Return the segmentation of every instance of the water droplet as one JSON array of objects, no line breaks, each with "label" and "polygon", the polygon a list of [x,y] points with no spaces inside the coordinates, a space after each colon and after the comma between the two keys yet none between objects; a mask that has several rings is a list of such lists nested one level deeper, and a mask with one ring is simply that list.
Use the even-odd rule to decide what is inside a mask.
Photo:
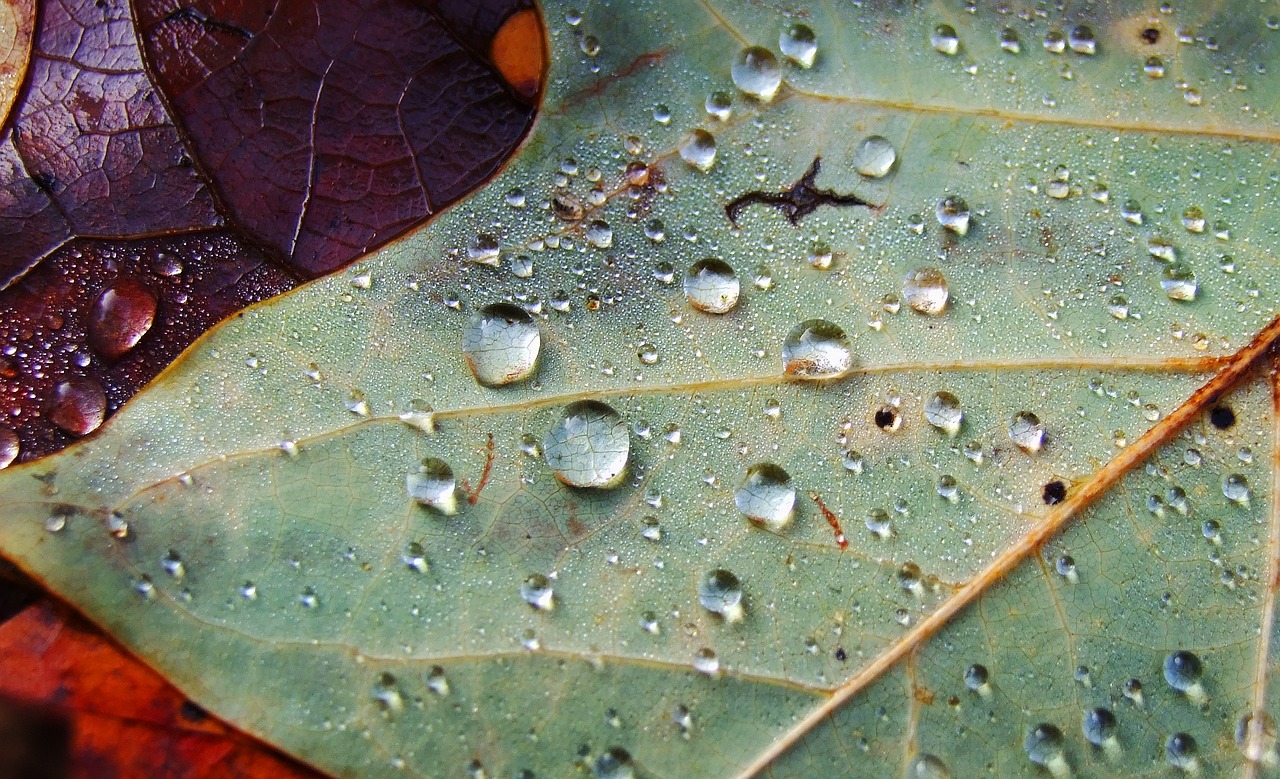
[{"label": "water droplet", "polygon": [[1235,741],[1245,759],[1253,763],[1262,763],[1274,766],[1280,757],[1277,753],[1275,729],[1271,715],[1262,711],[1257,717],[1254,713],[1245,714],[1237,723],[1235,733]]},{"label": "water droplet", "polygon": [[902,416],[897,406],[891,405],[885,405],[878,409],[873,415],[873,420],[877,427],[886,432],[895,432],[901,427],[902,421]]},{"label": "water droplet", "polygon": [[489,234],[479,234],[472,241],[467,250],[467,259],[474,263],[496,267],[499,263],[500,245],[496,237]]},{"label": "water droplet", "polygon": [[833,253],[829,245],[824,242],[817,242],[811,246],[808,257],[809,263],[814,269],[821,270],[830,270],[833,260]]},{"label": "water droplet", "polygon": [[903,288],[903,296],[910,307],[917,312],[932,316],[944,314],[949,297],[949,290],[946,279],[938,269],[926,267],[913,270],[905,277]]},{"label": "water droplet", "polygon": [[951,25],[943,24],[939,24],[935,28],[931,36],[931,43],[934,49],[943,54],[950,56],[957,54],[959,50],[960,44],[956,31]]},{"label": "water droplet", "polygon": [[1055,777],[1065,777],[1070,775],[1070,768],[1066,760],[1063,734],[1055,725],[1043,723],[1036,726],[1029,732],[1024,741],[1024,748],[1030,761],[1034,764],[1044,767]]},{"label": "water droplet", "polygon": [[185,567],[178,553],[174,550],[170,549],[161,558],[160,563],[165,572],[175,579],[180,579],[184,577],[185,573]]},{"label": "water droplet", "polygon": [[788,26],[779,36],[779,48],[783,55],[803,68],[810,68],[814,63],[817,51],[816,35],[810,27],[804,24],[798,23]]},{"label": "water droplet", "polygon": [[95,379],[79,377],[59,383],[54,389],[48,411],[49,418],[57,427],[74,436],[84,436],[96,430],[104,421],[106,410],[106,397],[100,384]]},{"label": "water droplet", "polygon": [[561,418],[546,435],[543,444],[544,459],[562,482],[575,487],[609,488],[620,483],[625,473],[629,455],[629,436],[626,423],[612,407],[598,401],[586,400],[573,403],[566,407]]},{"label": "water droplet", "polygon": [[776,94],[781,83],[782,73],[775,56],[768,50],[762,47],[755,46],[742,49],[731,68],[731,78],[736,87],[748,95],[764,102],[770,101]]},{"label": "water droplet", "polygon": [[937,494],[945,500],[953,503],[957,501],[959,496],[958,482],[954,477],[948,474],[945,474],[939,477],[936,487]]},{"label": "water droplet", "polygon": [[1199,774],[1199,762],[1197,756],[1197,744],[1194,738],[1186,733],[1176,733],[1168,737],[1165,744],[1166,757],[1169,765],[1190,774]]},{"label": "water droplet", "polygon": [[1107,306],[1107,310],[1114,318],[1122,320],[1127,319],[1129,315],[1130,307],[1128,298],[1122,294],[1115,294],[1109,300]]},{"label": "water droplet", "polygon": [[933,755],[922,753],[914,756],[908,765],[905,779],[951,779],[952,775],[943,761]]},{"label": "water droplet", "polygon": [[654,635],[660,634],[660,626],[656,614],[651,611],[644,611],[640,616],[640,627],[647,633]]},{"label": "water droplet", "polygon": [[554,593],[552,585],[547,577],[538,573],[534,573],[525,578],[520,587],[520,593],[525,602],[539,610],[549,611],[554,608]]},{"label": "water droplet", "polygon": [[745,612],[743,602],[743,590],[738,577],[731,572],[723,569],[710,571],[703,579],[699,587],[699,602],[707,611],[721,616],[728,623],[734,623],[743,619]]},{"label": "water droplet", "polygon": [[419,503],[443,515],[449,516],[457,513],[458,505],[453,471],[445,461],[434,457],[424,458],[420,465],[406,476],[406,489],[410,497]]},{"label": "water droplet", "polygon": [[1020,39],[1016,31],[1013,28],[1007,27],[1002,30],[1000,37],[1000,47],[1005,51],[1012,54],[1018,54],[1021,50]]},{"label": "water droplet", "polygon": [[1086,711],[1083,716],[1082,727],[1083,733],[1087,741],[1095,746],[1104,748],[1118,743],[1116,733],[1118,728],[1116,717],[1109,709],[1099,707]]},{"label": "water droplet", "polygon": [[1124,220],[1136,225],[1142,225],[1144,218],[1140,204],[1134,199],[1129,199],[1121,206],[1120,213]]},{"label": "water droplet", "polygon": [[721,91],[716,91],[709,94],[705,102],[705,109],[707,113],[716,119],[722,121],[727,121],[730,117],[732,113],[732,99],[728,92]]},{"label": "water droplet", "polygon": [[472,316],[461,336],[461,350],[477,381],[487,386],[499,386],[529,378],[537,364],[541,341],[539,327],[524,309],[508,303],[497,303],[485,306]]},{"label": "water droplet", "polygon": [[298,603],[303,607],[309,609],[317,608],[320,605],[317,593],[312,587],[309,586],[304,588],[298,599]]},{"label": "water droplet", "polygon": [[1184,694],[1195,703],[1203,703],[1207,698],[1201,679],[1203,672],[1203,667],[1201,661],[1195,654],[1185,650],[1180,650],[1169,654],[1164,661],[1163,670],[1164,676],[1168,684],[1175,690]]},{"label": "water droplet", "polygon": [[829,379],[841,376],[852,367],[853,357],[849,342],[843,330],[830,322],[819,319],[811,319],[796,325],[784,340],[782,348],[783,369],[787,376],[807,380]]},{"label": "water droplet", "polygon": [[708,171],[714,164],[717,153],[717,147],[714,135],[708,131],[700,128],[692,130],[679,146],[680,156],[685,162],[701,171]]},{"label": "water droplet", "polygon": [[1152,79],[1160,79],[1164,78],[1166,71],[1165,65],[1161,57],[1152,55],[1148,57],[1145,61],[1143,69],[1145,74]]},{"label": "water droplet", "polygon": [[1045,437],[1045,429],[1036,415],[1026,411],[1020,411],[1012,418],[1009,429],[1009,437],[1018,447],[1029,454],[1037,454],[1042,449]]},{"label": "water droplet", "polygon": [[16,433],[8,426],[0,425],[0,469],[6,468],[15,461],[20,451],[20,442]]},{"label": "water droplet", "polygon": [[396,679],[391,673],[383,673],[373,688],[373,698],[375,702],[385,715],[389,716],[400,713],[404,707],[404,699],[398,688]]},{"label": "water droplet", "polygon": [[592,220],[587,226],[584,235],[586,241],[594,247],[603,249],[611,247],[613,242],[613,231],[609,224],[602,220]]},{"label": "water droplet", "polygon": [[1095,35],[1091,28],[1085,25],[1079,25],[1071,30],[1068,36],[1068,43],[1073,52],[1083,55],[1094,55],[1097,51],[1097,43]]},{"label": "water droplet", "polygon": [[864,139],[858,146],[853,156],[853,166],[860,175],[870,178],[881,178],[887,175],[893,168],[897,160],[897,153],[895,148],[889,140],[880,135],[872,135]]},{"label": "water droplet", "polygon": [[523,208],[526,204],[526,196],[524,191],[519,188],[513,188],[504,195],[504,200],[507,205],[513,208]]},{"label": "water droplet", "polygon": [[90,312],[87,327],[88,343],[95,351],[108,361],[114,361],[133,348],[146,334],[152,326],[157,308],[156,298],[145,286],[131,279],[121,278],[101,293]]},{"label": "water droplet", "polygon": [[984,451],[981,443],[975,440],[966,443],[963,448],[963,453],[965,457],[977,465],[983,464],[984,456]]},{"label": "water droplet", "polygon": [[1045,34],[1043,41],[1043,45],[1046,51],[1055,54],[1060,54],[1064,52],[1066,48],[1066,37],[1058,30],[1051,30]]},{"label": "water droplet", "polygon": [[983,697],[988,697],[991,693],[991,687],[989,679],[989,671],[984,665],[978,664],[972,664],[966,670],[964,676],[964,682],[967,689],[978,694]]},{"label": "water droplet", "polygon": [[884,509],[874,508],[869,510],[865,520],[865,524],[868,530],[881,539],[886,539],[892,537],[894,533],[891,517]]},{"label": "water droplet", "polygon": [[846,450],[842,453],[841,462],[843,468],[851,473],[860,474],[864,471],[864,463],[862,455],[857,450]]},{"label": "water droplet", "polygon": [[721,260],[714,258],[706,258],[691,266],[685,276],[683,284],[685,295],[694,307],[707,313],[722,314],[732,310],[737,304],[740,292],[740,283],[732,267]]},{"label": "water droplet", "polygon": [[430,568],[425,556],[425,550],[422,544],[418,542],[410,542],[407,546],[405,551],[401,556],[401,562],[409,569],[415,572],[421,573],[425,572]]},{"label": "water droplet", "polygon": [[450,689],[449,684],[442,666],[437,665],[432,667],[426,676],[426,687],[434,694],[440,696],[448,696]]},{"label": "water droplet", "polygon": [[771,463],[759,463],[748,468],[744,482],[735,493],[735,506],[748,518],[761,523],[771,531],[778,532],[787,526],[794,517],[796,490],[791,486],[789,474],[783,468]]},{"label": "water droplet", "polygon": [[1190,302],[1196,299],[1198,288],[1196,277],[1188,264],[1180,262],[1176,262],[1166,267],[1161,282],[1161,286],[1171,300],[1182,302]]},{"label": "water droplet", "polygon": [[621,747],[612,747],[601,754],[596,760],[593,766],[593,779],[635,779],[635,770],[633,760],[629,752]]},{"label": "water droplet", "polygon": [[1062,555],[1055,561],[1055,569],[1058,574],[1072,584],[1078,583],[1079,579],[1079,573],[1074,559],[1068,555]]},{"label": "water droplet", "polygon": [[1232,473],[1224,477],[1222,483],[1222,493],[1230,501],[1246,508],[1250,505],[1251,492],[1246,477],[1237,473]]},{"label": "water droplet", "polygon": [[704,647],[698,650],[695,654],[693,662],[694,669],[699,672],[712,677],[718,676],[720,669],[720,664],[718,656],[712,649]]},{"label": "water droplet", "polygon": [[943,432],[950,437],[957,435],[963,425],[963,413],[959,399],[953,393],[941,391],[933,394],[926,402],[924,408],[924,415],[930,425]]},{"label": "water droplet", "polygon": [[1185,229],[1193,233],[1201,233],[1205,230],[1206,224],[1206,219],[1203,210],[1195,205],[1184,210],[1181,221]]},{"label": "water droplet", "polygon": [[936,207],[936,217],[942,227],[960,236],[966,235],[970,227],[970,210],[965,200],[955,196],[948,196],[939,201]]}]

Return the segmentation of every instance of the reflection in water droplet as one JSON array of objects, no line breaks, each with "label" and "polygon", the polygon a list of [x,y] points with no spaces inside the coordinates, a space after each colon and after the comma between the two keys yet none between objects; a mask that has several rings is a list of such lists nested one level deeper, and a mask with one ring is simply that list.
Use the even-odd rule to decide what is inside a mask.
[{"label": "reflection in water droplet", "polygon": [[485,306],[472,316],[461,337],[461,350],[478,382],[487,386],[498,386],[522,380],[530,376],[536,366],[540,350],[540,330],[530,315],[522,308],[506,303],[497,303]]},{"label": "reflection in water droplet", "polygon": [[437,696],[445,696],[449,694],[450,689],[449,684],[442,666],[437,665],[432,667],[426,676],[425,682],[427,689]]},{"label": "reflection in water droplet", "polygon": [[828,379],[841,376],[852,367],[853,357],[849,342],[843,330],[830,322],[819,319],[810,319],[794,327],[784,340],[782,348],[783,369],[785,374],[798,379],[813,380]]},{"label": "reflection in water droplet", "polygon": [[554,593],[552,585],[547,577],[537,572],[528,576],[522,583],[520,589],[521,597],[530,605],[539,610],[549,611],[554,608]]},{"label": "reflection in water droplet", "polygon": [[864,139],[856,149],[853,158],[853,166],[860,175],[870,178],[882,178],[890,172],[897,160],[896,149],[890,141],[882,136],[872,135]]},{"label": "reflection in water droplet", "polygon": [[731,78],[736,87],[748,95],[765,102],[770,101],[776,94],[781,83],[781,70],[775,56],[768,50],[762,47],[755,46],[742,49],[731,68]]},{"label": "reflection in water droplet", "polygon": [[575,487],[609,488],[620,483],[625,473],[629,455],[629,436],[625,420],[611,407],[598,401],[588,400],[573,403],[566,407],[562,416],[545,436],[543,444],[544,459],[562,482]]},{"label": "reflection in water droplet", "polygon": [[9,427],[4,425],[0,425],[0,469],[6,468],[15,461],[20,451],[20,442],[16,433]]},{"label": "reflection in water droplet", "polygon": [[805,69],[812,67],[817,53],[817,46],[815,33],[808,25],[797,23],[789,26],[779,36],[779,48],[783,55]]},{"label": "reflection in water droplet", "polygon": [[1066,37],[1058,30],[1051,30],[1045,34],[1043,41],[1043,45],[1046,51],[1056,54],[1060,54],[1064,52],[1066,48]]},{"label": "reflection in water droplet", "polygon": [[770,530],[776,532],[785,528],[794,518],[796,491],[791,485],[789,475],[783,468],[771,463],[760,463],[750,467],[746,473],[746,478],[735,494],[735,506],[748,518],[761,523]]},{"label": "reflection in water droplet", "polygon": [[956,31],[951,25],[943,24],[939,24],[935,28],[931,36],[931,43],[934,49],[939,52],[949,56],[957,54],[959,50],[959,40]]},{"label": "reflection in water droplet", "polygon": [[952,775],[943,761],[935,756],[928,754],[923,753],[915,755],[907,766],[906,779],[951,779]]},{"label": "reflection in water droplet", "polygon": [[67,380],[56,385],[48,409],[48,417],[57,427],[74,436],[83,436],[95,431],[103,422],[106,411],[106,397],[100,384],[93,379],[80,377]]},{"label": "reflection in water droplet", "polygon": [[713,134],[701,128],[692,131],[681,143],[679,149],[680,156],[685,162],[701,171],[707,171],[713,166],[716,158],[717,150],[716,140]]},{"label": "reflection in water droplet", "polygon": [[1071,771],[1066,759],[1063,734],[1055,725],[1043,723],[1033,728],[1024,739],[1024,748],[1030,761],[1046,769],[1055,777],[1065,777],[1070,775]]},{"label": "reflection in water droplet", "polygon": [[959,197],[949,196],[939,201],[936,207],[936,217],[941,226],[960,236],[966,235],[970,226],[970,211],[966,201]]},{"label": "reflection in water droplet", "polygon": [[1198,292],[1198,286],[1194,272],[1187,263],[1177,262],[1166,267],[1161,282],[1161,286],[1171,300],[1182,302],[1190,302],[1195,300]]},{"label": "reflection in water droplet", "polygon": [[632,757],[628,751],[620,747],[612,747],[601,754],[596,760],[593,766],[593,779],[634,779],[635,771]]},{"label": "reflection in water droplet", "polygon": [[1025,411],[1020,411],[1012,418],[1009,429],[1009,437],[1018,447],[1029,454],[1036,454],[1042,449],[1045,438],[1045,428],[1035,414]]},{"label": "reflection in water droplet", "polygon": [[133,348],[146,334],[152,326],[157,308],[156,298],[145,286],[131,279],[121,278],[101,293],[90,312],[87,327],[88,340],[91,347],[108,361],[114,361]]},{"label": "reflection in water droplet", "polygon": [[445,461],[434,457],[426,457],[417,469],[410,471],[406,477],[406,490],[411,498],[443,515],[452,515],[457,513],[458,505],[453,471]]},{"label": "reflection in water droplet", "polygon": [[959,399],[953,393],[941,391],[932,395],[926,402],[924,409],[924,415],[930,425],[952,437],[958,434],[962,426],[963,420],[963,413]]},{"label": "reflection in water droplet", "polygon": [[723,314],[733,309],[737,304],[740,292],[740,283],[732,267],[721,260],[714,258],[706,258],[691,266],[685,276],[683,284],[685,294],[692,305],[700,310],[708,313]]},{"label": "reflection in water droplet", "polygon": [[718,569],[710,572],[704,577],[699,587],[699,601],[704,608],[710,612],[721,616],[727,623],[734,623],[743,619],[745,612],[743,602],[743,590],[738,577],[731,572],[723,569]]},{"label": "reflection in water droplet", "polygon": [[949,290],[946,279],[938,269],[926,267],[913,270],[905,277],[903,288],[903,296],[910,307],[920,313],[933,316],[938,316],[945,312],[949,296]]},{"label": "reflection in water droplet", "polygon": [[1152,55],[1148,57],[1144,64],[1144,72],[1150,79],[1160,79],[1164,77],[1166,73],[1165,65],[1161,57]]}]

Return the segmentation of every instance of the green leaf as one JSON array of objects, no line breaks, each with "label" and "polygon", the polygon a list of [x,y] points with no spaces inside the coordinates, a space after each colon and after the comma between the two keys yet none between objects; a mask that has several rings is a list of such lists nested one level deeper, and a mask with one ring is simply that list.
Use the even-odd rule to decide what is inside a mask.
[{"label": "green leaf", "polygon": [[[360,264],[226,321],[90,440],[55,457],[3,473],[0,547],[211,710],[337,776],[568,776],[580,771],[605,776],[968,776],[1275,773],[1274,584],[1280,576],[1275,390],[1263,370],[1277,335],[1276,104],[1277,23],[1253,2],[1161,11],[1120,3],[1070,14],[816,5],[785,14],[746,5],[674,3],[546,8],[554,56],[545,106],[529,143],[497,181],[423,230]],[[748,45],[779,53],[779,36],[797,22],[817,33],[813,68],[782,60],[778,94],[764,103],[735,88],[731,68]],[[710,256],[729,264],[741,285],[736,307],[717,315],[690,305],[681,282],[688,268]],[[542,348],[530,378],[502,385],[529,357],[518,313],[497,308],[487,329],[466,334],[481,308],[505,302],[531,312]],[[784,366],[784,341],[802,321],[831,322],[846,334],[853,366],[843,372],[838,345],[805,342]],[[713,271],[689,285],[704,307],[726,307],[731,291]],[[936,213],[946,197],[967,202],[968,231],[945,230]],[[897,159],[882,179],[884,152],[858,157],[868,135],[887,138]],[[732,97],[725,119],[705,109],[716,92]],[[439,491],[446,472],[439,459],[457,480],[456,507]],[[1019,53],[1000,47],[1004,27],[1017,32]],[[826,364],[840,377],[806,382]],[[937,275],[950,294],[939,311]]]}]

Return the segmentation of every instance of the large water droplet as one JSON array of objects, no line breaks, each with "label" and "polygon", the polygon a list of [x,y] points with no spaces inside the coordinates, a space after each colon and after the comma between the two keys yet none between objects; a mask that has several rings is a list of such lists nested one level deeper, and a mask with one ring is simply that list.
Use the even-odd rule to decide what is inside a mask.
[{"label": "large water droplet", "polygon": [[617,485],[623,479],[629,456],[629,435],[625,421],[612,407],[598,401],[586,400],[570,404],[545,437],[543,444],[544,459],[562,482],[577,487],[607,488]]},{"label": "large water droplet", "polygon": [[539,573],[534,573],[525,578],[520,587],[521,596],[525,602],[537,609],[547,611],[553,610],[555,604],[553,587],[548,577]]},{"label": "large water droplet", "polygon": [[1232,473],[1224,477],[1222,483],[1222,492],[1227,499],[1243,507],[1249,508],[1251,493],[1246,477],[1240,474]]},{"label": "large water droplet", "polygon": [[1207,697],[1201,679],[1203,675],[1203,666],[1198,656],[1191,652],[1184,650],[1179,650],[1169,654],[1164,661],[1163,671],[1166,682],[1175,690],[1184,694],[1192,701],[1198,703],[1203,703]]},{"label": "large water droplet", "polygon": [[1024,741],[1024,748],[1030,761],[1046,769],[1055,777],[1065,777],[1070,775],[1070,768],[1065,755],[1065,740],[1061,730],[1051,724],[1043,723],[1036,726],[1029,732]]},{"label": "large water droplet", "polygon": [[959,399],[953,393],[941,391],[933,394],[926,402],[924,408],[924,415],[929,424],[950,436],[955,436],[960,431],[963,421],[963,413]]},{"label": "large water droplet", "polygon": [[500,244],[495,236],[488,234],[479,234],[471,242],[467,250],[467,259],[471,262],[495,267],[499,264],[500,252]]},{"label": "large water droplet", "polygon": [[723,314],[733,309],[737,304],[740,293],[740,283],[732,267],[721,260],[714,258],[706,258],[691,266],[685,276],[683,284],[685,294],[693,306],[708,313]]},{"label": "large water droplet", "polygon": [[90,312],[87,327],[89,344],[96,352],[109,361],[114,361],[133,348],[146,334],[152,326],[157,308],[156,298],[145,286],[131,279],[121,278],[101,293]]},{"label": "large water droplet", "polygon": [[498,386],[522,380],[530,376],[536,367],[540,351],[540,330],[532,318],[524,309],[508,303],[498,303],[485,306],[472,316],[461,336],[461,350],[478,382],[487,386]]},{"label": "large water droplet", "polygon": [[1182,262],[1175,262],[1165,268],[1161,282],[1162,288],[1171,300],[1182,302],[1190,302],[1196,299],[1198,291],[1198,285],[1195,275],[1190,266]]},{"label": "large water droplet", "polygon": [[803,68],[810,68],[814,63],[817,52],[816,34],[807,24],[795,23],[784,29],[779,38],[779,48],[783,55]]},{"label": "large water droplet", "polygon": [[970,210],[965,200],[955,196],[948,196],[939,201],[936,208],[936,217],[942,227],[960,236],[966,235],[970,226]]},{"label": "large water droplet", "polygon": [[781,70],[775,56],[768,50],[762,47],[754,46],[742,49],[731,68],[731,76],[734,83],[741,91],[764,102],[770,101],[776,94],[781,83]]},{"label": "large water droplet", "polygon": [[892,169],[897,159],[896,149],[890,141],[882,136],[872,135],[864,139],[856,149],[853,158],[853,166],[860,175],[870,178],[881,178],[887,175]]},{"label": "large water droplet", "polygon": [[1169,736],[1165,743],[1166,759],[1171,766],[1189,774],[1196,775],[1200,773],[1199,761],[1197,756],[1198,748],[1196,741],[1190,734],[1180,732]]},{"label": "large water droplet", "polygon": [[74,436],[83,436],[96,430],[103,422],[106,411],[106,398],[101,385],[94,379],[81,377],[68,380],[56,385],[49,405],[48,416],[57,427]]},{"label": "large water droplet", "polygon": [[750,467],[746,473],[746,478],[735,494],[735,505],[746,517],[761,523],[771,531],[778,531],[786,527],[794,517],[796,490],[791,486],[789,474],[783,468],[771,463],[760,463]]},{"label": "large water droplet", "polygon": [[613,241],[613,231],[611,227],[606,221],[596,219],[591,221],[587,226],[584,235],[588,243],[597,248],[611,248]]},{"label": "large water droplet", "polygon": [[717,152],[717,147],[714,135],[708,131],[699,128],[692,131],[682,142],[679,147],[680,156],[685,162],[701,171],[708,171],[714,164]]},{"label": "large water droplet", "polygon": [[938,269],[927,267],[913,270],[906,275],[903,287],[903,296],[910,307],[920,313],[933,316],[938,316],[945,312],[949,296],[949,289],[946,279]]},{"label": "large water droplet", "polygon": [[1095,708],[1084,712],[1082,723],[1082,730],[1087,741],[1095,746],[1104,747],[1116,740],[1117,722],[1115,716],[1108,708]]},{"label": "large water droplet", "polygon": [[634,779],[635,775],[634,763],[629,752],[621,747],[612,747],[601,754],[596,760],[593,766],[593,779]]},{"label": "large water droplet", "polygon": [[835,378],[845,374],[853,365],[853,356],[849,342],[843,330],[831,322],[819,319],[810,319],[794,327],[784,340],[782,348],[783,369],[785,374],[798,379],[815,380]]},{"label": "large water droplet", "polygon": [[739,578],[728,570],[718,569],[710,572],[704,577],[699,587],[699,602],[708,611],[721,616],[728,623],[737,622],[744,618],[743,591]]},{"label": "large water droplet", "polygon": [[943,24],[939,24],[935,28],[931,36],[931,43],[934,49],[939,52],[949,56],[957,54],[959,50],[960,44],[956,31],[951,25]]},{"label": "large water droplet", "polygon": [[406,478],[406,489],[410,497],[422,504],[446,516],[456,514],[458,506],[453,470],[444,460],[433,457],[424,458],[419,467],[409,472]]},{"label": "large water droplet", "polygon": [[1009,437],[1018,447],[1029,454],[1037,454],[1042,449],[1045,438],[1045,428],[1036,415],[1026,411],[1020,411],[1012,418],[1009,429]]},{"label": "large water droplet", "polygon": [[7,426],[0,425],[0,469],[6,468],[15,461],[20,451],[20,442],[18,437],[14,430]]},{"label": "large water droplet", "polygon": [[905,779],[951,779],[952,775],[943,761],[937,757],[929,754],[922,753],[914,756],[908,765]]}]

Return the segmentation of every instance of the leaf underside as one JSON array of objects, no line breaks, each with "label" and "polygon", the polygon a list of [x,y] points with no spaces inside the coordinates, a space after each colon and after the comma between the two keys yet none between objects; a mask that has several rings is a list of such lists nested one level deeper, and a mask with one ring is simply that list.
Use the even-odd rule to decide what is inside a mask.
[{"label": "leaf underside", "polygon": [[[501,177],[435,222],[343,272],[251,309],[208,335],[89,442],[0,476],[7,512],[0,547],[212,711],[336,776],[560,776],[607,769],[607,749],[625,748],[636,776],[900,776],[931,754],[954,776],[1042,776],[1034,758],[1075,775],[1257,775],[1275,772],[1273,668],[1280,515],[1275,502],[1277,394],[1268,371],[1278,293],[1272,68],[1280,35],[1255,3],[1159,11],[1124,3],[1067,15],[923,9],[633,4],[546,6],[553,62],[539,125]],[[572,401],[608,402],[630,427],[629,467],[620,486],[585,490],[564,485],[535,450]],[[541,360],[531,380],[495,388],[477,384],[458,346],[473,312],[504,300],[529,309],[542,334]],[[780,93],[764,103],[735,90],[729,68],[746,45],[778,49],[778,34],[798,20],[818,34],[813,68],[784,64]],[[801,320],[833,321],[850,336],[855,367],[831,382],[794,382],[783,372],[782,341]],[[751,465],[780,464],[798,493],[794,522],[772,533],[743,518],[733,498]],[[784,209],[750,206],[731,225],[723,209],[742,194],[791,191],[819,157],[816,186],[878,207],[820,207],[791,224]],[[743,291],[733,311],[713,316],[690,307],[679,281],[690,264],[712,255],[734,267]],[[411,500],[404,481],[427,456],[446,460],[459,482],[459,513],[446,517]],[[743,586],[745,618],[731,623],[699,605],[699,583],[714,569],[733,571]],[[903,277],[930,266],[945,275],[951,299],[940,316],[919,315],[904,303]],[[868,134],[888,138],[898,155],[889,176],[865,179],[854,170],[856,148]],[[922,409],[939,390],[959,397],[965,420],[954,438],[929,425]],[[1047,431],[1042,450],[1027,453],[1008,434],[1017,413],[1035,413]],[[1191,651],[1203,664],[1198,688],[1165,682],[1166,657]],[[966,199],[973,219],[966,235],[945,231],[933,214],[946,196]],[[717,157],[705,172],[677,152],[696,128],[714,133]],[[1115,744],[1090,746],[1080,723],[1098,706],[1115,715]],[[1097,53],[1052,52],[1043,39],[1089,25]],[[549,576],[556,608],[535,610],[520,595],[530,574]],[[1152,255],[1168,244],[1197,280],[1194,301],[1168,265]],[[1025,748],[1044,724],[1062,731],[1061,751]],[[939,23],[955,28],[959,51],[949,56],[930,44]],[[719,120],[703,108],[712,91],[732,94],[732,114]],[[490,236],[501,245],[497,267],[471,262]],[[865,518],[878,508],[893,522],[888,538],[868,531]],[[405,425],[401,413],[430,405],[433,424]],[[985,666],[989,684],[970,690],[965,669]],[[1019,54],[1000,48],[1005,26],[1019,34]],[[824,507],[849,539],[841,549]]]}]

